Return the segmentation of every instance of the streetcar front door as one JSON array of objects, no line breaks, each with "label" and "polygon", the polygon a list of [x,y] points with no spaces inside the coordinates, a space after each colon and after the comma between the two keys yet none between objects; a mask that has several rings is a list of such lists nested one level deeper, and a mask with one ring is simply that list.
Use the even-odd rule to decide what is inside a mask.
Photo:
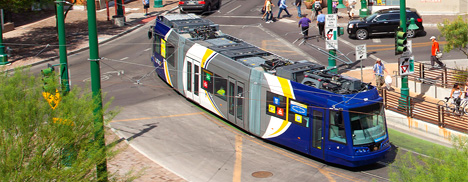
[{"label": "streetcar front door", "polygon": [[184,67],[184,74],[183,79],[185,84],[186,92],[186,97],[192,100],[197,103],[201,102],[200,101],[199,99],[200,77],[200,63],[194,59],[190,58],[191,57],[186,57],[186,63]]},{"label": "streetcar front door", "polygon": [[234,79],[229,77],[228,88],[227,93],[228,91],[228,99],[227,97],[228,103],[228,120],[234,123],[239,126],[244,127],[244,122],[243,124],[244,118],[243,106],[244,104],[244,84],[241,82],[237,81]]},{"label": "streetcar front door", "polygon": [[325,118],[326,120],[324,113],[326,112],[322,109],[317,108],[314,108],[310,109],[310,117],[312,120],[310,130],[311,128],[311,145],[310,143],[311,148],[310,150],[312,155],[319,158],[323,159],[324,157],[324,128]]}]

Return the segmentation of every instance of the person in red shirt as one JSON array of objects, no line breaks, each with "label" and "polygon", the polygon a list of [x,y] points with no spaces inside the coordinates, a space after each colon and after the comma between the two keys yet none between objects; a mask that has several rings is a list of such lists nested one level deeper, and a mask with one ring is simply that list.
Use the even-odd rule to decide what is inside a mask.
[{"label": "person in red shirt", "polygon": [[431,55],[431,64],[432,68],[437,68],[433,66],[436,61],[438,65],[439,64],[440,69],[441,68],[445,67],[445,63],[444,65],[436,56],[436,55],[439,51],[440,53],[439,44],[437,41],[435,36],[433,36],[430,38],[432,42]]}]

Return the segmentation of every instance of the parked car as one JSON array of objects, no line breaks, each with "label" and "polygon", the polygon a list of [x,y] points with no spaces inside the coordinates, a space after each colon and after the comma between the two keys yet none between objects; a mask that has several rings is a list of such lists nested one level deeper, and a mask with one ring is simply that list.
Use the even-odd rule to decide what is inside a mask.
[{"label": "parked car", "polygon": [[180,0],[179,3],[179,7],[180,13],[198,13],[209,12],[215,9],[219,9],[221,4],[221,0]]},{"label": "parked car", "polygon": [[[400,24],[400,12],[399,8],[392,8],[388,9],[380,10],[364,18],[357,20],[353,20],[349,21],[347,31],[350,37],[356,38],[361,40],[366,39],[371,35],[378,34],[394,34]],[[421,17],[414,8],[406,8],[407,23],[407,27],[410,23],[410,19],[414,18],[415,22],[419,29],[415,30],[408,30],[407,33],[408,37],[411,38],[415,37],[416,35],[424,32],[423,21]]]}]

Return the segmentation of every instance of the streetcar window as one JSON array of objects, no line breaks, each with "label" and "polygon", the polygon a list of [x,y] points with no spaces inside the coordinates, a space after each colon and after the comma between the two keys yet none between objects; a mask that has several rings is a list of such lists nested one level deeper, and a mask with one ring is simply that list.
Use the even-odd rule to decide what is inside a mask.
[{"label": "streetcar window", "polygon": [[215,85],[214,83],[215,91],[215,95],[221,99],[225,101],[226,101],[226,97],[227,81],[226,79],[216,74],[215,75]]},{"label": "streetcar window", "polygon": [[195,64],[194,63],[194,68],[195,72],[194,77],[194,93],[197,97],[199,94],[199,66]]},{"label": "streetcar window", "polygon": [[319,111],[315,110],[313,112],[313,123],[312,146],[319,149],[323,148],[322,147],[322,131],[323,113]]},{"label": "streetcar window", "polygon": [[266,114],[285,120],[286,118],[286,97],[267,91],[266,98]]},{"label": "streetcar window", "polygon": [[161,39],[159,35],[155,34],[155,36],[153,40],[153,52],[158,53],[156,54],[161,54]]},{"label": "streetcar window", "polygon": [[372,105],[367,106],[350,111],[350,117],[351,129],[353,141],[354,146],[372,143],[381,141],[386,138],[386,130],[384,112],[382,104],[377,103]]},{"label": "streetcar window", "polygon": [[205,69],[202,69],[202,88],[208,92],[212,94],[213,94],[213,73]]},{"label": "streetcar window", "polygon": [[343,123],[342,111],[332,111],[331,109],[330,114],[330,123],[329,140],[345,144],[347,143],[346,137],[345,126]]},{"label": "streetcar window", "polygon": [[238,119],[243,120],[243,104],[244,94],[243,87],[241,87],[242,83],[240,82],[238,82],[237,93],[237,117]]},{"label": "streetcar window", "polygon": [[187,62],[187,68],[186,72],[187,80],[187,91],[191,92],[192,90],[191,85],[192,87],[192,72],[191,74],[192,68],[192,64],[191,62]]},{"label": "streetcar window", "polygon": [[175,48],[173,44],[169,42],[166,42],[166,60],[170,65],[174,66],[175,64]]},{"label": "streetcar window", "polygon": [[229,84],[228,95],[229,95],[228,99],[230,100],[228,102],[229,106],[229,114],[234,115],[234,93],[235,93],[234,91],[235,85],[234,83],[230,81]]},{"label": "streetcar window", "polygon": [[305,127],[309,127],[309,118],[307,114],[308,108],[308,107],[306,104],[290,99],[289,106],[289,116],[288,120],[291,122]]}]

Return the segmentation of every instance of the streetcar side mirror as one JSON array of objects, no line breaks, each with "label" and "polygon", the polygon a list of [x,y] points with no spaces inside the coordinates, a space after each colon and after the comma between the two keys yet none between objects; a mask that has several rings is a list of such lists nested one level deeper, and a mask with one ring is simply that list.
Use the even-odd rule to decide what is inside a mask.
[{"label": "streetcar side mirror", "polygon": [[152,39],[153,31],[152,33],[153,27],[154,26],[150,26],[150,29],[148,31],[148,38],[151,39]]}]

